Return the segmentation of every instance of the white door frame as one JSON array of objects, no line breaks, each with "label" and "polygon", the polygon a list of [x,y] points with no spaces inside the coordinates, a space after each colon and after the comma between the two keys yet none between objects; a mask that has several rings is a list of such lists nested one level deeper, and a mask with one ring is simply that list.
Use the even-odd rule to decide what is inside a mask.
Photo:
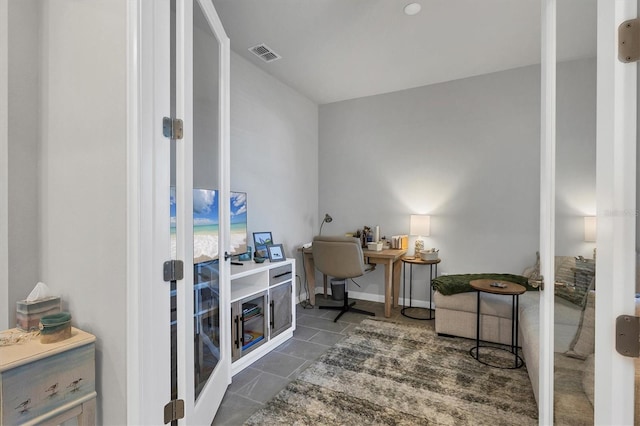
[{"label": "white door frame", "polygon": [[554,341],[554,291],[555,223],[555,163],[556,141],[556,0],[541,0],[541,35],[541,149],[540,214],[540,252],[541,272],[545,282],[545,290],[541,291],[539,306],[540,329],[539,382],[538,404],[540,425],[553,425],[554,382],[553,371]]},{"label": "white door frame", "polygon": [[[128,60],[127,85],[127,255],[127,320],[128,324],[126,340],[127,364],[127,424],[164,424],[163,407],[170,399],[170,314],[169,283],[164,283],[161,268],[156,259],[170,259],[169,178],[157,165],[165,164],[169,167],[169,140],[162,135],[162,118],[170,115],[170,0],[127,0],[127,56]],[[157,325],[166,324],[166,328]]]},{"label": "white door frame", "polygon": [[623,21],[637,17],[637,4],[635,0],[598,0],[597,117],[596,183],[597,187],[597,243],[596,284],[597,288],[595,328],[596,341],[595,364],[595,393],[594,416],[595,424],[634,425],[634,366],[633,359],[620,356],[615,349],[615,320],[620,314],[635,315],[634,297],[635,286],[636,190],[636,106],[637,65],[621,63],[617,57],[618,27]]}]

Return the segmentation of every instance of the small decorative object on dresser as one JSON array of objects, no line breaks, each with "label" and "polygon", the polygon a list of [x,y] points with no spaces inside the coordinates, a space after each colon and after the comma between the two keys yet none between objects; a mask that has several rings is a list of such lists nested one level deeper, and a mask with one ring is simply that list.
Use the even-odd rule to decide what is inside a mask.
[{"label": "small decorative object on dresser", "polygon": [[60,312],[60,313],[43,316],[40,321],[41,343],[45,344],[58,342],[71,337],[71,315],[67,312]]}]

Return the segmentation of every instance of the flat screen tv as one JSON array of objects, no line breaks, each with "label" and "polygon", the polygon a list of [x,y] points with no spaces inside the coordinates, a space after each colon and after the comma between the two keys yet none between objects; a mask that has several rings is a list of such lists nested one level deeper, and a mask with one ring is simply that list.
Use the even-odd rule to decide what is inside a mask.
[{"label": "flat screen tv", "polygon": [[[219,247],[218,240],[219,236],[218,197],[219,191],[206,189],[193,189],[194,260],[195,264],[219,259]],[[236,192],[232,191],[230,195],[230,219],[231,223],[230,238],[231,255],[239,255],[247,252],[247,194],[243,192]],[[172,187],[170,208],[171,216],[171,230],[172,254],[175,258],[176,212],[175,191]]]}]

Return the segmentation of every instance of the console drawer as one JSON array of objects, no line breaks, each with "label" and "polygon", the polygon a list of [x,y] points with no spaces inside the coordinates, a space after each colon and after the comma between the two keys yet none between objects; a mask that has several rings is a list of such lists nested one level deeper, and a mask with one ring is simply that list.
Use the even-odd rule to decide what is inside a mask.
[{"label": "console drawer", "polygon": [[279,267],[270,269],[269,272],[269,285],[271,286],[290,280],[292,277],[292,264],[288,264]]}]

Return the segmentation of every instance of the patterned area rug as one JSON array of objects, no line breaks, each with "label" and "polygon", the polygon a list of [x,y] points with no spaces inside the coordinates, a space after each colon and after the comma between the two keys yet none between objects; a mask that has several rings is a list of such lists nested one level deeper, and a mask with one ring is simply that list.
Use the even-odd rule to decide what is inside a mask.
[{"label": "patterned area rug", "polygon": [[537,425],[537,408],[526,369],[504,370],[482,365],[468,354],[472,341],[460,338],[438,337],[430,328],[370,319],[365,319],[352,334],[323,355],[260,410],[247,420],[246,425],[272,425],[276,424],[299,425],[311,424],[378,425]]}]

